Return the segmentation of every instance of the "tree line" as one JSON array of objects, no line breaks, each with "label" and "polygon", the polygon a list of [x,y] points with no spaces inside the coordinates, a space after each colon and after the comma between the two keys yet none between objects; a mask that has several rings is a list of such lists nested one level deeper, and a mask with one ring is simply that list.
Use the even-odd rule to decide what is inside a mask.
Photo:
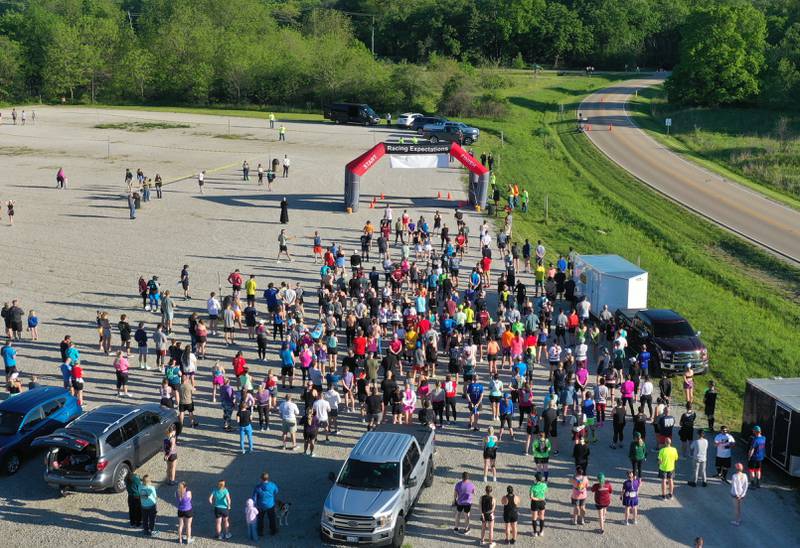
[{"label": "tree line", "polygon": [[672,102],[691,104],[763,103],[778,106],[789,105],[800,90],[800,3],[796,0],[448,0],[146,0],[9,0],[0,3],[0,100],[41,96],[43,100],[59,100],[252,104],[315,108],[336,99],[366,101],[381,109],[433,109],[445,101],[455,110],[488,113],[503,110],[495,93],[479,81],[472,66],[580,68],[589,65],[602,69],[675,68],[667,89]]}]

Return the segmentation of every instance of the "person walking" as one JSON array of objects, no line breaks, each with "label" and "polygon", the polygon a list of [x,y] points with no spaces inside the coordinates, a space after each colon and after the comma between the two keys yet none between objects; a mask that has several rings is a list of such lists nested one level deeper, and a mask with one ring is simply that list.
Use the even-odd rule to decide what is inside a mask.
[{"label": "person walking", "polygon": [[672,499],[674,495],[674,475],[677,461],[679,460],[677,449],[673,447],[670,438],[666,438],[664,447],[660,449],[658,454],[659,470],[659,477],[661,481],[662,500]]},{"label": "person walking", "polygon": [[641,477],[636,477],[633,471],[628,471],[627,478],[623,484],[621,498],[625,514],[625,525],[629,525],[631,520],[635,526],[638,520],[638,509],[639,503],[638,492],[642,481]]},{"label": "person walking", "polygon": [[605,532],[605,523],[607,510],[611,503],[611,497],[613,490],[612,484],[606,480],[605,474],[599,473],[597,479],[597,483],[594,484],[591,489],[594,495],[595,506],[598,512],[599,526],[600,524],[599,533],[602,534]]},{"label": "person walking", "polygon": [[484,439],[483,455],[484,465],[484,472],[483,481],[486,482],[488,473],[491,469],[493,479],[491,480],[495,483],[497,479],[496,464],[497,445],[498,439],[494,434],[494,428],[490,426],[487,431],[487,435]]},{"label": "person walking", "polygon": [[198,175],[197,177],[199,189],[200,194],[203,194],[203,189],[205,182],[205,170],[202,170]]},{"label": "person walking", "polygon": [[[285,255],[289,262],[294,261],[288,251],[288,242],[289,238],[286,233],[285,229],[281,229],[281,231],[278,237],[279,251],[277,257],[277,262],[280,263],[281,255]],[[283,223],[283,212],[281,218]],[[287,221],[288,223],[288,215],[287,217]]]},{"label": "person walking", "polygon": [[137,473],[133,472],[126,477],[126,487],[129,518],[130,526],[138,528],[142,526],[142,508],[140,494],[140,489],[142,485],[142,479]]},{"label": "person walking", "polygon": [[178,521],[178,538],[179,544],[183,544],[185,539],[186,544],[190,544],[194,542],[192,535],[192,522],[193,518],[192,495],[191,491],[187,487],[187,483],[183,481],[179,483],[176,493],[176,501]]},{"label": "person walking", "polygon": [[534,481],[530,487],[529,492],[530,499],[531,517],[533,532],[533,536],[543,536],[544,520],[545,516],[546,498],[548,487],[547,483],[543,479],[541,472],[535,472]]},{"label": "person walking", "polygon": [[208,499],[213,508],[215,519],[215,538],[219,540],[231,538],[230,525],[231,496],[226,486],[225,480],[218,480],[216,487],[212,491]]},{"label": "person walking", "polygon": [[155,529],[157,510],[157,500],[158,500],[156,488],[151,484],[149,475],[142,476],[142,483],[139,489],[142,514],[142,521],[143,533],[147,536],[155,536],[157,533]]},{"label": "person walking", "polygon": [[258,511],[257,524],[257,532],[259,537],[264,537],[264,519],[267,518],[271,535],[276,535],[278,531],[278,526],[276,510],[276,496],[279,491],[278,486],[270,480],[269,473],[265,472],[261,474],[261,480],[255,487],[251,498],[252,498]]},{"label": "person walking", "polygon": [[482,523],[481,530],[481,544],[484,544],[485,538],[488,532],[488,546],[491,548],[495,547],[494,536],[494,515],[496,507],[496,502],[492,494],[492,486],[488,484],[485,488],[485,493],[480,499]]},{"label": "person walking", "polygon": [[517,536],[517,525],[519,517],[518,507],[521,499],[514,493],[514,487],[510,485],[507,488],[507,494],[500,500],[503,505],[503,518],[505,526],[505,532],[506,542],[510,544],[515,544]]},{"label": "person walking", "polygon": [[461,481],[457,482],[454,488],[453,506],[456,507],[454,532],[458,533],[460,522],[463,516],[465,522],[465,526],[462,533],[466,535],[470,530],[470,513],[476,486],[469,480],[469,476],[467,472],[463,472]]},{"label": "person walking", "polygon": [[687,484],[695,488],[699,478],[702,479],[702,486],[707,487],[706,465],[707,459],[708,441],[705,437],[705,432],[701,429],[697,429],[697,438],[692,443],[690,447],[690,455],[693,461],[693,468],[694,472],[693,479]]},{"label": "person walking", "polygon": [[744,471],[743,463],[737,463],[735,469],[736,470],[731,479],[731,496],[733,500],[734,508],[734,519],[730,523],[735,526],[740,526],[742,519],[742,505],[747,493],[749,483],[748,478]]}]

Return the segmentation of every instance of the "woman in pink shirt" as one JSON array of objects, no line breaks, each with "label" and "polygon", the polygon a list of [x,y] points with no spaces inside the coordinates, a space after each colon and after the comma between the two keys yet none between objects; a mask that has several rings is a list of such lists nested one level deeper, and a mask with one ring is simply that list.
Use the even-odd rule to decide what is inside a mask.
[{"label": "woman in pink shirt", "polygon": [[511,341],[511,353],[513,362],[519,361],[522,357],[524,345],[524,340],[518,332]]},{"label": "woman in pink shirt", "polygon": [[304,384],[305,382],[311,365],[313,360],[313,354],[307,344],[304,344],[299,354],[299,359],[301,366],[302,378]]},{"label": "woman in pink shirt", "polygon": [[115,359],[113,363],[116,374],[116,384],[118,397],[124,396],[128,397],[128,377],[129,363],[127,358],[122,351],[118,351]]},{"label": "woman in pink shirt", "polygon": [[635,384],[631,379],[629,375],[625,375],[625,380],[620,386],[622,403],[624,408],[626,402],[628,403],[632,416],[635,416],[633,405],[633,401],[635,389]]}]

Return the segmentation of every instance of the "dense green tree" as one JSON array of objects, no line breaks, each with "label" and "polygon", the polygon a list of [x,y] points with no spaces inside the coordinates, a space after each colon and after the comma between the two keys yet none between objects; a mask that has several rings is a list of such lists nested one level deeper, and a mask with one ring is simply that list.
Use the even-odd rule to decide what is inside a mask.
[{"label": "dense green tree", "polygon": [[20,44],[4,36],[0,36],[0,100],[6,100],[17,96],[21,91],[24,78],[22,71],[22,64],[23,60],[22,51]]},{"label": "dense green tree", "polygon": [[717,5],[700,8],[690,14],[682,30],[682,38],[680,60],[666,84],[670,101],[682,104],[705,105],[714,106],[744,102],[753,99],[759,91],[759,74],[763,68],[766,43],[766,23],[764,15],[749,4]]},{"label": "dense green tree", "polygon": [[780,106],[787,106],[795,104],[800,93],[800,22],[795,22],[787,29],[779,44],[770,50],[768,68],[764,77],[764,91],[761,98],[764,103]]}]

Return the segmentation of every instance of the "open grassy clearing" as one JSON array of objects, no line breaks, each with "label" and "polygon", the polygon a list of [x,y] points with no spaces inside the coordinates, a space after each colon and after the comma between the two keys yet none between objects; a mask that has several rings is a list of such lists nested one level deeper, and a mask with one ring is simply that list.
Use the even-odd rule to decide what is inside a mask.
[{"label": "open grassy clearing", "polygon": [[[503,91],[511,103],[511,113],[506,121],[470,120],[493,134],[503,133],[506,144],[499,152],[498,183],[516,182],[528,189],[531,197],[531,213],[515,215],[515,238],[543,239],[550,255],[565,252],[572,246],[581,253],[618,253],[650,271],[649,305],[676,309],[684,314],[701,333],[711,352],[712,375],[699,379],[697,392],[701,395],[709,377],[716,379],[721,387],[720,418],[738,427],[746,377],[791,376],[800,374],[792,349],[800,343],[800,338],[793,326],[800,318],[797,296],[800,292],[800,272],[666,200],[607,160],[583,135],[574,131],[575,109],[581,97],[614,81],[609,77],[556,76],[548,73],[536,80],[516,78],[514,86]],[[500,148],[494,139],[486,139],[476,151]],[[543,196],[549,196],[549,223],[544,223]],[[559,112],[559,104],[565,104],[563,117]]]},{"label": "open grassy clearing", "polygon": [[268,119],[270,111],[274,113],[276,120],[297,121],[324,121],[321,112],[312,113],[299,111],[288,111],[284,109],[277,111],[238,108],[206,107],[179,107],[136,105],[95,105],[71,105],[75,106],[84,106],[88,108],[96,108],[126,110],[133,110],[153,112],[173,112],[189,114],[199,114],[248,118]]},{"label": "open grassy clearing", "polygon": [[[732,180],[755,189],[772,198],[800,210],[800,113],[754,108],[724,108],[716,109],[675,107],[667,104],[663,86],[642,90],[631,101],[629,111],[639,125],[657,140],[671,149],[689,157],[695,162]],[[672,118],[673,124],[667,136],[664,122],[667,117]]]}]

